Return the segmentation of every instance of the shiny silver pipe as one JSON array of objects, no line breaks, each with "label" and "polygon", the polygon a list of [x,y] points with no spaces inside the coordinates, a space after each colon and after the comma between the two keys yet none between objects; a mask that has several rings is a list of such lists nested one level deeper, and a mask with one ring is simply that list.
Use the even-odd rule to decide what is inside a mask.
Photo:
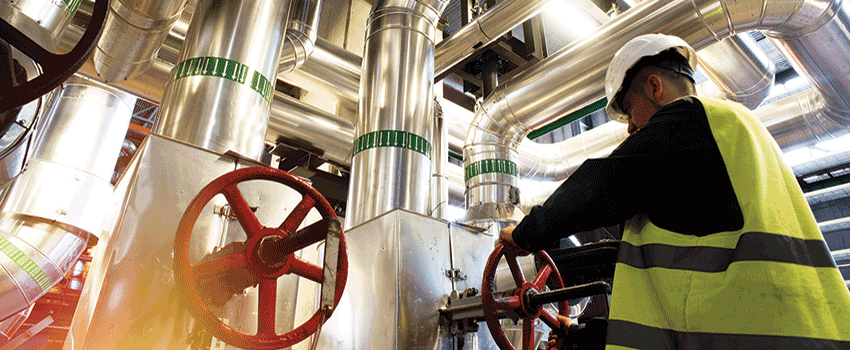
[{"label": "shiny silver pipe", "polygon": [[436,218],[445,219],[448,217],[449,196],[447,166],[448,168],[448,133],[443,111],[440,104],[435,97],[434,104],[433,140],[434,144],[431,164],[432,168],[431,183],[430,204],[429,215]]},{"label": "shiny silver pipe", "polygon": [[271,102],[274,95],[274,78],[277,72],[289,0],[243,1],[226,1],[200,0],[193,16],[187,36],[167,87],[154,129],[157,134],[219,153],[232,151],[253,159],[259,159],[262,155]]},{"label": "shiny silver pipe", "polygon": [[376,3],[368,20],[360,88],[361,93],[356,128],[345,227],[350,228],[391,210],[399,208],[428,215],[431,171],[432,133],[435,26],[442,11],[448,4],[448,0],[381,0]]},{"label": "shiny silver pipe", "polygon": [[285,42],[281,50],[280,61],[278,70],[278,74],[285,74],[290,72],[303,65],[310,57],[314,51],[322,1],[320,0],[292,0],[289,16],[289,21],[287,25]]},{"label": "shiny silver pipe", "polygon": [[[489,217],[507,222],[512,208],[520,201],[516,198],[518,174],[514,169],[518,158],[516,147],[526,134],[560,116],[573,112],[587,104],[604,96],[603,87],[605,70],[615,52],[626,42],[635,36],[659,31],[668,34],[680,36],[697,49],[735,33],[751,30],[767,30],[769,35],[782,35],[787,38],[808,34],[797,40],[806,44],[789,45],[791,52],[817,49],[817,43],[807,39],[814,28],[842,37],[843,16],[834,14],[843,11],[835,1],[826,6],[816,1],[741,1],[733,2],[702,0],[658,1],[644,2],[600,27],[596,33],[570,45],[504,83],[483,104],[471,125],[464,150],[464,164],[467,181],[466,199],[468,208],[486,207],[490,209],[474,210],[476,218]],[[848,67],[840,63],[846,58],[840,55],[818,55],[820,65]],[[822,40],[821,45],[832,45],[831,40]]]},{"label": "shiny silver pipe", "polygon": [[362,57],[340,47],[320,37],[315,40],[316,45],[310,59],[297,69],[285,74],[279,74],[278,78],[288,83],[304,88],[309,91],[328,93],[339,98],[346,103],[356,105],[360,99],[359,91],[361,75]]},{"label": "shiny silver pipe", "polygon": [[785,98],[755,110],[756,115],[760,118],[784,152],[789,152],[802,147],[814,146],[819,142],[836,138],[847,134],[850,130],[835,121],[839,117],[829,115],[833,112],[826,104],[820,93],[812,89]]},{"label": "shiny silver pipe", "polygon": [[97,241],[108,213],[107,206],[111,205],[112,187],[109,182],[132,114],[136,98],[110,88],[73,77],[51,103],[47,118],[40,127],[32,156],[23,172],[14,181],[0,215],[0,263],[4,273],[0,280],[0,320],[27,308],[63,278],[86,247]]},{"label": "shiny silver pipe", "polygon": [[105,23],[103,33],[94,50],[91,59],[100,79],[106,82],[111,82],[134,78],[152,66],[157,58],[157,54],[165,39],[185,8],[188,0],[147,0],[139,1],[111,0],[110,5],[110,11]]},{"label": "shiny silver pipe", "polygon": [[697,91],[699,95],[726,99],[738,102],[751,109],[756,109],[769,94],[773,85],[775,76],[775,66],[773,62],[749,34],[745,33],[732,36],[703,48],[696,54],[699,61],[712,83],[705,82],[697,86]]},{"label": "shiny silver pipe", "polygon": [[435,75],[439,81],[448,69],[472,56],[480,47],[488,45],[506,33],[539,13],[550,0],[505,0],[461,28],[447,39],[437,44],[434,60]]},{"label": "shiny silver pipe", "polygon": [[57,45],[62,33],[76,12],[81,0],[48,1],[38,0],[5,0],[0,3],[0,17],[44,48],[51,52],[57,53]]},{"label": "shiny silver pipe", "polygon": [[271,109],[268,128],[266,132],[266,140],[275,143],[285,140],[285,143],[293,144],[317,152],[321,157],[337,164],[346,166],[350,165],[352,145],[354,140],[354,124],[350,121],[319,109],[287,95],[279,92],[275,94]]}]

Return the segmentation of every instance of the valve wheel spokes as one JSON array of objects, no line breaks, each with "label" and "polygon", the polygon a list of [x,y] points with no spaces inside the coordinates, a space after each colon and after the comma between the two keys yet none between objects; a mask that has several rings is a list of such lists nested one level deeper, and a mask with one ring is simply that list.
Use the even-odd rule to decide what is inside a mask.
[{"label": "valve wheel spokes", "polygon": [[60,55],[51,53],[4,20],[0,19],[0,38],[16,48],[39,64],[42,68],[43,74],[29,81],[21,83],[16,86],[0,93],[0,113],[17,108],[47,93],[72,76],[85,62],[93,50],[101,35],[108,9],[108,0],[97,0],[94,7],[91,18],[86,30],[76,46],[69,53]]},{"label": "valve wheel spokes", "polygon": [[[336,281],[333,291],[333,307],[319,308],[310,319],[294,329],[283,334],[276,334],[277,278],[284,274],[294,274],[320,284],[325,283],[324,268],[299,258],[293,252],[325,239],[328,234],[327,226],[313,225],[294,233],[314,207],[326,219],[337,220],[334,210],[318,192],[302,180],[281,170],[262,167],[241,169],[222,175],[203,188],[189,205],[180,222],[174,244],[175,281],[184,293],[183,299],[192,315],[217,338],[229,344],[245,349],[277,349],[293,345],[305,339],[315,332],[332,314],[339,302],[347,279],[347,256],[344,235],[340,229]],[[237,270],[248,271],[258,286],[257,334],[246,334],[232,328],[212,313],[201,297],[198,282],[219,275],[236,272]],[[231,253],[193,265],[189,261],[189,243],[194,226],[202,210],[218,194],[222,194],[230,205],[235,216],[249,238]],[[281,183],[300,193],[303,197],[278,228],[269,228],[262,225],[236,184],[251,180],[266,180]],[[268,257],[284,260],[282,264],[272,265],[262,259],[261,252],[263,238],[270,238],[276,242],[281,241],[285,244],[276,245]],[[280,252],[278,247],[286,247],[286,251]]]},{"label": "valve wheel spokes", "polygon": [[[507,249],[500,243],[490,255],[485,268],[483,277],[481,298],[485,321],[492,336],[501,350],[516,350],[507,337],[499,322],[498,317],[499,312],[513,313],[522,316],[523,322],[523,331],[522,349],[529,350],[535,349],[534,324],[538,318],[554,329],[560,327],[558,320],[547,310],[541,307],[537,309],[530,309],[525,303],[523,298],[525,293],[531,289],[541,292],[550,278],[555,288],[564,288],[563,281],[554,263],[548,255],[542,251],[535,253],[536,258],[543,261],[544,265],[531,282],[527,281],[520,267],[515,253]],[[512,296],[496,299],[493,290],[496,269],[500,260],[504,255],[517,286]],[[558,315],[569,316],[569,310],[566,301],[559,301],[558,306]]]}]

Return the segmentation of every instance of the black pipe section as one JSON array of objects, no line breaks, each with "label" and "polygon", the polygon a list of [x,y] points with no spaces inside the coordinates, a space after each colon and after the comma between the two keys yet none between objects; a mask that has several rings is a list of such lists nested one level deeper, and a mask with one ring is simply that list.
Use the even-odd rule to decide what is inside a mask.
[{"label": "black pipe section", "polygon": [[529,295],[527,301],[529,307],[535,309],[545,304],[586,297],[601,294],[607,294],[611,292],[611,288],[609,284],[603,281],[600,281],[577,286],[533,294]]}]

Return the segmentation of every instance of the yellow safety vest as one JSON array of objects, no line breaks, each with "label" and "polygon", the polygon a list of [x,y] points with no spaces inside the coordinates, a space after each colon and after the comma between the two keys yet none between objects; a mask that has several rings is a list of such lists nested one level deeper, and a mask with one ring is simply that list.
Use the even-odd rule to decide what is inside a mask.
[{"label": "yellow safety vest", "polygon": [[701,237],[681,234],[657,227],[644,216],[634,217],[626,223],[615,272],[609,324],[607,349],[798,349],[803,348],[850,349],[850,293],[838,270],[801,190],[788,166],[783,163],[778,146],[760,121],[741,104],[699,97],[705,109],[711,131],[720,151],[744,217],[744,228],[734,232],[720,232]]}]

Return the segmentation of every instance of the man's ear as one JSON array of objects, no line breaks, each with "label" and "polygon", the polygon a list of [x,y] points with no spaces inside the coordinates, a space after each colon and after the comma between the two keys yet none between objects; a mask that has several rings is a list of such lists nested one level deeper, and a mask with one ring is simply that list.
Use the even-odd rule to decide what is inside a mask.
[{"label": "man's ear", "polygon": [[660,104],[663,98],[664,90],[664,85],[662,79],[657,74],[653,74],[649,76],[646,86],[645,87],[647,96],[654,102],[657,104]]}]

